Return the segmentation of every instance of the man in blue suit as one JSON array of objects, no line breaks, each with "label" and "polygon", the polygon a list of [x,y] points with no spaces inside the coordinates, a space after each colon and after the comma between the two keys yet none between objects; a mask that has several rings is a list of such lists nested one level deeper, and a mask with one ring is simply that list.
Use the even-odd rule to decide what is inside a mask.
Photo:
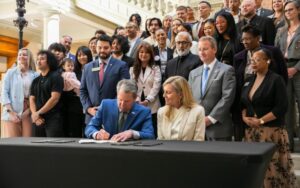
[{"label": "man in blue suit", "polygon": [[137,95],[137,87],[136,83],[132,80],[121,80],[117,86],[117,99],[104,99],[101,104],[97,111],[96,116],[93,117],[87,126],[85,130],[85,135],[89,138],[93,138],[97,140],[106,140],[110,139],[116,141],[125,141],[129,139],[154,139],[154,133],[153,129],[152,122],[151,110],[135,102]]},{"label": "man in blue suit", "polygon": [[125,62],[115,59],[111,55],[111,46],[112,42],[110,37],[106,35],[101,35],[97,41],[97,50],[99,58],[96,60],[89,63],[84,66],[81,82],[80,93],[80,99],[83,106],[83,109],[86,115],[85,121],[86,125],[90,121],[91,117],[95,116],[98,107],[103,99],[112,99],[116,98],[117,93],[115,88],[118,82],[123,79],[129,79],[129,73],[127,65]]}]

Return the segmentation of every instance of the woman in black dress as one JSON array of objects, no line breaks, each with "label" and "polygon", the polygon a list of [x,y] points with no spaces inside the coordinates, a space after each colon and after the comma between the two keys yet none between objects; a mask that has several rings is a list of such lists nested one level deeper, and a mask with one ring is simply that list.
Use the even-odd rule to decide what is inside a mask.
[{"label": "woman in black dress", "polygon": [[292,187],[290,188],[296,187],[296,178],[293,169],[293,164],[289,149],[289,142],[287,132],[284,127],[285,123],[284,119],[288,104],[287,97],[287,92],[285,82],[281,76],[269,70],[269,65],[271,60],[271,56],[269,51],[265,49],[259,49],[253,53],[251,61],[251,67],[256,74],[248,78],[245,82],[241,96],[242,108],[242,116],[243,120],[246,125],[245,136],[245,141],[250,142],[273,142],[276,146],[276,150],[267,170],[264,181],[264,187],[267,188],[279,187],[283,188]]}]

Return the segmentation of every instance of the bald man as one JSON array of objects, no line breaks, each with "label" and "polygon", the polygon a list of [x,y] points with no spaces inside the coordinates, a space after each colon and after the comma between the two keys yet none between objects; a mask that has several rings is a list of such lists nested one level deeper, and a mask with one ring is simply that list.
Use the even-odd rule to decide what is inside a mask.
[{"label": "bald man", "polygon": [[256,13],[256,4],[255,0],[244,0],[241,5],[241,13],[244,18],[244,19],[240,21],[237,25],[239,36],[241,36],[241,31],[244,25],[250,24],[256,27],[260,30],[261,34],[261,38],[260,42],[266,45],[274,45],[274,41],[276,33],[276,30],[273,22],[272,19],[265,17],[258,16]]}]

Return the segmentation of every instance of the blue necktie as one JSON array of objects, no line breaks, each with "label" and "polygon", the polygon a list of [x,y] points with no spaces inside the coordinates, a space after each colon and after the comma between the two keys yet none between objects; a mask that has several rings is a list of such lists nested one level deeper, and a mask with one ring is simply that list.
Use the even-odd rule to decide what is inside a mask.
[{"label": "blue necktie", "polygon": [[209,67],[207,66],[205,66],[204,69],[202,76],[202,85],[201,89],[202,97],[204,95],[205,91],[208,78]]}]

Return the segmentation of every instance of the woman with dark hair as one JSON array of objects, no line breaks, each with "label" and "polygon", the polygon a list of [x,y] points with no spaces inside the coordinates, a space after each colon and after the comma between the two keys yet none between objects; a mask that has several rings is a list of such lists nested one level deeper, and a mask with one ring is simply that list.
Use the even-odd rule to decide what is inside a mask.
[{"label": "woman with dark hair", "polygon": [[218,47],[216,56],[218,60],[224,63],[231,65],[233,64],[233,60],[234,54],[238,52],[239,49],[238,44],[239,46],[239,41],[237,40],[238,36],[233,16],[230,13],[223,11],[216,15],[216,19],[215,23],[217,31],[217,41]]},{"label": "woman with dark hair", "polygon": [[129,50],[130,48],[128,40],[123,36],[119,35],[116,35],[112,36],[112,56],[117,59],[119,59],[127,63],[127,64],[129,68],[133,66],[134,61],[130,56],[129,58],[126,54]]},{"label": "woman with dark hair", "polygon": [[139,29],[138,37],[139,35],[140,37],[140,38],[144,39],[148,37],[148,35],[146,31],[141,31],[140,28],[142,20],[140,15],[138,13],[134,13],[136,14],[132,14],[129,18],[129,21],[132,22],[136,23]]},{"label": "woman with dark hair", "polygon": [[281,76],[269,70],[269,65],[271,62],[271,53],[269,50],[261,48],[253,52],[251,60],[251,67],[255,74],[246,80],[243,88],[241,97],[242,107],[242,118],[247,127],[245,131],[245,142],[271,142],[276,144],[276,149],[267,169],[264,180],[264,188],[272,188],[277,187],[288,188],[292,188],[296,187],[296,178],[293,169],[293,162],[290,153],[288,135],[285,126],[285,115],[287,111],[288,103],[286,88],[285,82]]},{"label": "woman with dark hair", "polygon": [[[84,123],[84,117],[82,105],[80,101],[80,99],[74,90],[70,90],[72,91],[64,91],[62,97],[63,105],[64,103],[63,109],[64,133],[66,137],[83,137]],[[80,46],[76,51],[74,67],[74,72],[76,76],[79,81],[81,80],[82,72],[84,65],[93,60],[92,55],[92,54],[89,48],[85,46]]]},{"label": "woman with dark hair", "polygon": [[147,18],[145,22],[145,27],[146,37],[145,38],[149,37],[151,35],[149,30],[150,28],[150,22],[151,18]]},{"label": "woman with dark hair", "polygon": [[288,106],[289,106],[286,121],[286,125],[289,136],[290,148],[292,152],[294,149],[294,127],[296,123],[295,120],[296,116],[295,105],[295,99],[298,101],[297,104],[298,111],[300,111],[300,50],[300,5],[300,1],[287,1],[284,5],[285,26],[280,28],[277,33],[275,40],[275,46],[279,47],[283,54],[286,61],[288,76],[289,77],[287,86],[289,103]]},{"label": "woman with dark hair", "polygon": [[78,80],[81,80],[82,72],[84,65],[94,60],[93,59],[93,58],[91,50],[86,46],[80,46],[77,50],[76,52],[74,66],[74,71],[76,75]]},{"label": "woman with dark hair", "polygon": [[155,64],[154,59],[154,55],[153,50],[151,45],[143,41],[138,48],[136,57],[134,65],[130,69],[130,79],[137,81],[138,91],[137,102],[141,103],[140,104],[150,108],[152,113],[153,126],[156,137],[157,135],[157,111],[160,106],[159,95],[158,96],[161,86],[161,82],[162,78],[159,66]]},{"label": "woman with dark hair", "polygon": [[216,33],[215,20],[211,18],[209,19],[207,19],[204,23],[204,29],[203,31],[205,36],[210,36],[214,38],[216,38],[217,33],[216,35]]}]

